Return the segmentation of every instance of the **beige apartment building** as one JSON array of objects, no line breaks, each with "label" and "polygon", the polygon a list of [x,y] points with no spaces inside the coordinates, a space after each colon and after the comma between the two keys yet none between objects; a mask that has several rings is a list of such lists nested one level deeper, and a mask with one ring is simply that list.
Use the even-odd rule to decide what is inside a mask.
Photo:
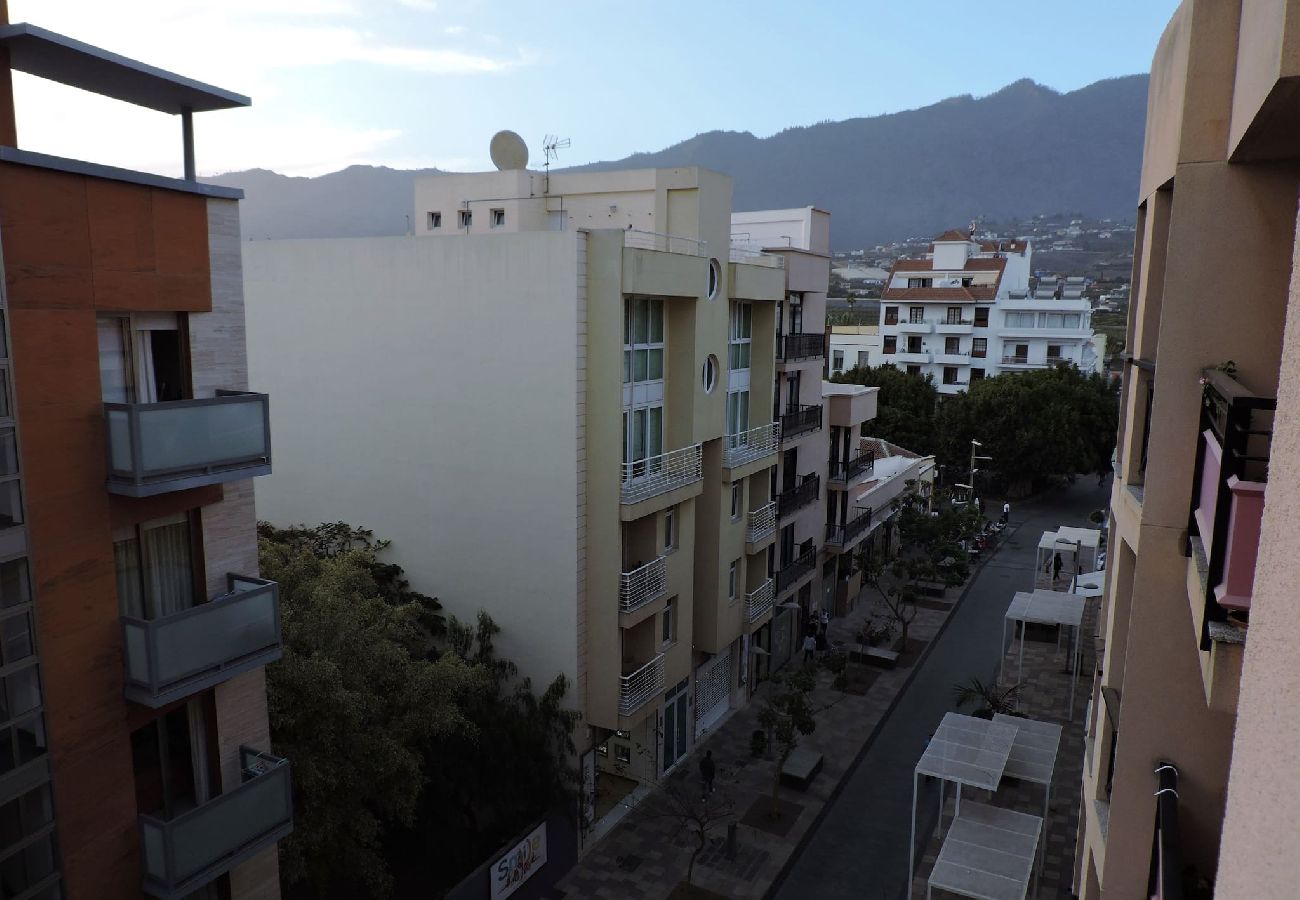
[{"label": "beige apartment building", "polygon": [[[467,620],[485,609],[502,628],[497,645],[539,689],[561,673],[570,683],[569,703],[584,714],[579,734],[589,819],[595,821],[682,761],[697,739],[748,696],[789,653],[801,619],[815,610],[826,464],[819,375],[826,254],[791,245],[771,252],[731,251],[731,181],[698,167],[554,175],[518,168],[420,179],[415,190],[416,234],[390,238],[253,242],[245,244],[251,372],[278,400],[272,412],[280,466],[257,491],[261,516],[279,524],[347,519],[393,541],[391,559],[404,567],[414,587],[438,597],[449,612]],[[804,306],[816,348],[781,342],[804,332],[789,325],[790,305]],[[829,218],[821,214],[817,247],[825,247]]]},{"label": "beige apartment building", "polygon": [[1184,883],[1226,898],[1294,897],[1300,884],[1299,656],[1295,651],[1300,555],[1294,516],[1300,509],[1300,289],[1296,222],[1300,169],[1300,7],[1280,0],[1235,3],[1186,0],[1176,12],[1158,43],[1151,74],[1122,402],[1099,659],[1088,723],[1076,884],[1082,898],[1179,897]]}]

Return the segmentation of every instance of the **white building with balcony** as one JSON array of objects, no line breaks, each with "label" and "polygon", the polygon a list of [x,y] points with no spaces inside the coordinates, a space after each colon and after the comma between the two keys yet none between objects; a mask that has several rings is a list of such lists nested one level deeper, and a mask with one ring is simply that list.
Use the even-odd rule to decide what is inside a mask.
[{"label": "white building with balcony", "polygon": [[999,374],[1069,364],[1089,372],[1099,371],[1102,362],[1094,344],[1089,301],[1082,296],[1083,279],[1042,280],[1031,290],[1030,282],[1032,246],[1023,240],[975,240],[963,231],[948,231],[936,238],[925,258],[897,260],[882,295],[881,360],[916,374],[930,375],[941,394],[965,391],[970,382]]}]

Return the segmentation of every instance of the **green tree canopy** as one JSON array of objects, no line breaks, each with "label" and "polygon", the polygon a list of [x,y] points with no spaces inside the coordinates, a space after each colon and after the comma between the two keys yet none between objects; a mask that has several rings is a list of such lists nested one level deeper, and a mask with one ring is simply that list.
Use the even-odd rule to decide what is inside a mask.
[{"label": "green tree canopy", "polygon": [[879,388],[877,417],[872,421],[864,424],[863,434],[877,437],[923,456],[935,454],[937,447],[935,424],[937,392],[930,376],[913,375],[891,365],[876,367],[854,368],[834,377],[835,382],[857,384]]}]

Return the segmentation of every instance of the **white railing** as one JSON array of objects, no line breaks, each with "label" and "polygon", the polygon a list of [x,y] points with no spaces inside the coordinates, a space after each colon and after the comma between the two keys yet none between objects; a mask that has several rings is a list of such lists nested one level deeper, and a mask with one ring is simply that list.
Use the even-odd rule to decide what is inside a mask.
[{"label": "white railing", "polygon": [[624,244],[627,247],[684,254],[702,257],[707,256],[707,242],[693,238],[661,232],[632,229],[626,229]]},{"label": "white railing", "polygon": [[749,512],[746,536],[746,542],[753,543],[763,540],[775,532],[777,515],[777,504],[774,500],[757,509]]},{"label": "white railing", "polygon": [[692,483],[702,478],[702,444],[697,444],[644,459],[622,464],[621,502],[625,504],[635,503]]},{"label": "white railing", "polygon": [[764,252],[760,247],[739,245],[733,243],[729,250],[729,262],[763,266],[783,269],[785,265],[784,257]]},{"label": "white railing", "polygon": [[764,614],[773,607],[775,599],[775,585],[773,579],[768,578],[760,587],[746,596],[746,610],[747,620],[752,623],[756,621]]},{"label": "white railing", "polygon": [[740,466],[777,452],[780,439],[780,422],[772,422],[737,434],[725,436],[724,465],[729,468]]},{"label": "white railing", "polygon": [[662,556],[631,571],[622,573],[621,577],[619,607],[621,612],[631,612],[651,602],[661,596],[666,591],[666,557]]},{"label": "white railing", "polygon": [[634,671],[620,677],[619,713],[623,715],[631,714],[663,691],[664,683],[664,654],[659,653],[647,663]]}]

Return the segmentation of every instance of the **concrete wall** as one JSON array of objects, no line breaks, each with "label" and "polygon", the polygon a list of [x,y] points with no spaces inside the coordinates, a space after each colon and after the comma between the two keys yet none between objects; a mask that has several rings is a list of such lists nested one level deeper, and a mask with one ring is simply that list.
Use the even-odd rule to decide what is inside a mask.
[{"label": "concrete wall", "polygon": [[[540,233],[435,240],[404,238],[258,242],[244,244],[251,382],[270,394],[276,470],[257,485],[259,515],[279,525],[345,520],[393,541],[389,558],[403,566],[414,588],[439,597],[448,612],[468,620],[484,609],[504,625],[498,648],[540,686],[562,672],[574,683],[577,675],[576,607],[577,381],[575,354],[579,270],[577,233]],[[493,334],[491,356],[486,345],[467,336]]]}]

